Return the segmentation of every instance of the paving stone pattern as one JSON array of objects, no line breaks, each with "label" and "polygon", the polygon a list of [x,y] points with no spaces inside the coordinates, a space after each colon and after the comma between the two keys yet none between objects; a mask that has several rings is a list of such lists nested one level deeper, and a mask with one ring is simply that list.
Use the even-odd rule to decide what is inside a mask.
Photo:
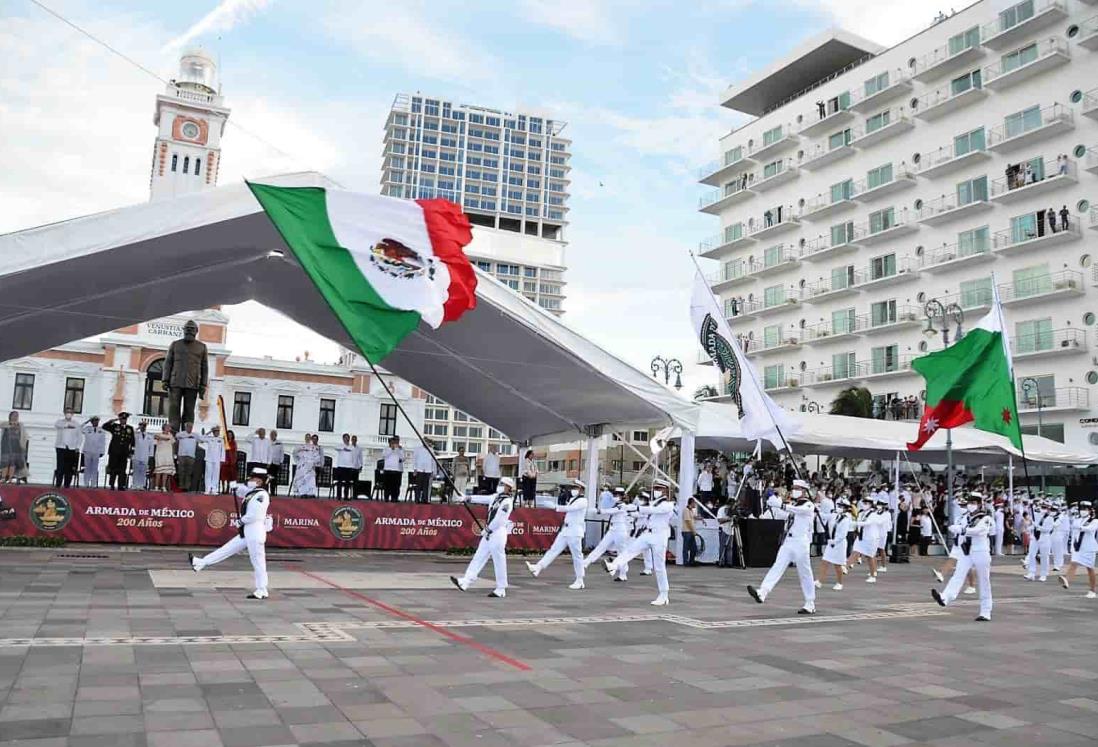
[{"label": "paving stone pattern", "polygon": [[[821,589],[815,617],[796,616],[800,589],[791,573],[762,607],[745,595],[744,584],[761,580],[761,571],[671,568],[672,607],[652,609],[653,581],[637,575],[621,585],[592,570],[586,591],[570,592],[566,557],[535,580],[512,558],[512,587],[506,600],[489,599],[487,581],[465,594],[429,580],[461,571],[464,561],[425,554],[271,552],[271,566],[287,584],[263,604],[243,599],[246,558],[193,578],[170,572],[185,569],[185,551],[170,548],[80,548],[86,559],[46,550],[0,550],[0,747],[256,747],[289,745],[408,747],[522,745],[704,747],[767,745],[890,747],[894,745],[1094,745],[1098,740],[1098,604],[1083,598],[1084,589],[1023,582],[1009,558],[997,563],[995,620],[977,625],[971,597],[944,611],[929,600],[930,572],[922,561],[894,566],[872,587],[857,570],[842,593]],[[326,586],[301,573],[345,582],[346,589]]]}]

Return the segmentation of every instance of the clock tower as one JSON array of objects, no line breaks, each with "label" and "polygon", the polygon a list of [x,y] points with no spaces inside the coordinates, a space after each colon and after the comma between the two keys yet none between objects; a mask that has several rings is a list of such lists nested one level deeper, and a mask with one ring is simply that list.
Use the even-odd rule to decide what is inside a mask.
[{"label": "clock tower", "polygon": [[200,49],[193,49],[182,54],[178,78],[170,81],[164,93],[157,96],[154,123],[159,127],[153,153],[150,180],[150,200],[155,201],[170,199],[216,185],[220,160],[220,141],[230,110],[223,106],[223,100],[217,89],[216,63],[208,53]]}]

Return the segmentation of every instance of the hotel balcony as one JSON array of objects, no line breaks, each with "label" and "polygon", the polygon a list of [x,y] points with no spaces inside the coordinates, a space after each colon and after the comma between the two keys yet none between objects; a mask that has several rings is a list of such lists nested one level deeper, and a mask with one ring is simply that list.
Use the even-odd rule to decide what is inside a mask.
[{"label": "hotel balcony", "polygon": [[799,141],[799,136],[794,133],[790,125],[787,125],[782,128],[782,132],[780,136],[768,143],[765,143],[751,148],[748,153],[748,157],[759,163],[770,160],[772,156],[792,146]]},{"label": "hotel balcony", "polygon": [[1098,51],[1098,16],[1094,16],[1084,21],[1080,25],[1080,29],[1075,42],[1080,46],[1093,51]]},{"label": "hotel balcony", "polygon": [[814,283],[806,285],[803,300],[807,304],[825,303],[840,297],[856,294],[860,291],[855,285],[856,278],[851,275],[834,276],[830,279],[822,279]]},{"label": "hotel balcony", "polygon": [[801,127],[799,134],[805,137],[812,137],[839,129],[842,124],[854,118],[854,112],[849,108],[839,108],[820,119],[816,110],[806,116],[806,119],[812,118],[809,122]]},{"label": "hotel balcony", "polygon": [[915,113],[915,117],[928,121],[934,121],[962,107],[979,102],[987,97],[988,92],[980,86],[971,86],[962,91],[956,92],[952,90],[950,83],[919,98],[919,107]]},{"label": "hotel balcony", "polygon": [[768,339],[754,339],[748,340],[745,346],[745,354],[752,356],[762,356],[777,352],[786,352],[798,349],[801,344],[801,331],[796,329],[784,329],[779,336]]},{"label": "hotel balcony", "polygon": [[861,377],[865,379],[873,379],[918,374],[911,368],[911,363],[918,356],[904,355],[893,359],[888,359],[859,362],[858,366],[862,372]]},{"label": "hotel balcony", "polygon": [[762,277],[781,272],[799,266],[801,261],[801,252],[791,244],[785,244],[771,254],[770,250],[774,248],[768,248],[766,257],[763,261],[755,260],[747,270],[752,277]]},{"label": "hotel balcony", "polygon": [[811,386],[845,385],[853,381],[882,378],[915,374],[910,364],[916,356],[907,355],[895,358],[866,361],[857,361],[845,366],[826,366],[822,368],[807,372]]},{"label": "hotel balcony", "polygon": [[726,299],[724,304],[726,319],[728,323],[733,325],[743,321],[753,319],[757,310],[762,304],[756,300],[749,301],[741,298],[738,302],[733,303],[731,299]]},{"label": "hotel balcony", "polygon": [[894,164],[892,177],[889,181],[883,182],[873,186],[869,186],[866,180],[860,181],[854,185],[853,198],[860,202],[865,203],[900,190],[915,186],[916,182],[915,176],[906,165],[898,165]]},{"label": "hotel balcony", "polygon": [[756,302],[756,307],[753,312],[756,317],[760,317],[795,309],[800,307],[801,301],[801,293],[798,291],[790,290],[779,298],[770,299],[770,301]]},{"label": "hotel balcony", "polygon": [[1094,89],[1084,94],[1083,99],[1080,103],[1080,107],[1081,113],[1085,116],[1098,120],[1098,89]]},{"label": "hotel balcony", "polygon": [[719,234],[705,241],[700,242],[698,248],[699,256],[709,259],[721,259],[736,250],[754,241],[745,234],[743,223],[737,223],[728,226]]},{"label": "hotel balcony", "polygon": [[740,186],[740,182],[736,181],[733,185],[728,185],[722,190],[715,190],[705,195],[699,199],[699,210],[707,214],[718,215],[726,208],[751,198],[754,194],[750,189]]},{"label": "hotel balcony", "polygon": [[805,155],[804,159],[801,163],[801,167],[810,171],[817,169],[854,154],[855,150],[853,143],[861,135],[855,131],[852,135],[851,141],[832,147],[825,143],[817,143],[814,149]]},{"label": "hotel balcony", "polygon": [[852,145],[858,148],[866,148],[897,135],[910,131],[914,127],[914,123],[906,112],[900,112],[892,111],[888,122],[872,130],[866,129],[865,133],[853,140]]},{"label": "hotel balcony", "polygon": [[853,228],[845,236],[846,241],[835,241],[832,236],[821,236],[811,241],[806,242],[802,254],[803,259],[814,262],[828,259],[836,255],[857,249],[859,245],[853,239]]},{"label": "hotel balcony", "polygon": [[1084,295],[1084,281],[1082,273],[1072,270],[1061,270],[1046,276],[999,285],[1000,298],[1004,306],[1021,305],[1032,303],[1039,303],[1069,297]]},{"label": "hotel balcony", "polygon": [[1065,4],[1062,0],[1034,0],[1032,14],[1024,18],[1006,19],[1002,15],[994,21],[983,26],[981,30],[983,44],[987,47],[996,50],[1010,49],[1038,31],[1060,22],[1068,16]]},{"label": "hotel balcony", "polygon": [[718,161],[714,161],[698,170],[698,181],[709,186],[719,187],[736,174],[753,167],[756,163],[752,157],[740,155],[744,152],[742,148],[735,148],[725,152],[724,156]]},{"label": "hotel balcony", "polygon": [[990,287],[980,288],[967,292],[934,297],[945,306],[955,303],[966,312],[981,313],[985,312],[991,308],[993,295]]},{"label": "hotel balcony", "polygon": [[749,237],[758,240],[796,229],[799,225],[799,219],[792,214],[791,208],[786,207],[775,214],[773,209],[766,212],[771,214],[768,220],[765,212],[758,222],[749,227]]},{"label": "hotel balcony", "polygon": [[859,316],[846,317],[841,324],[836,325],[831,322],[823,322],[806,327],[801,339],[807,344],[824,344],[835,341],[848,340],[861,334],[869,322],[863,314]]},{"label": "hotel balcony", "polygon": [[872,264],[862,271],[855,273],[854,286],[857,290],[868,290],[904,282],[915,279],[918,274],[917,263],[910,257],[897,257],[892,268],[879,268],[875,270]]},{"label": "hotel balcony", "polygon": [[986,199],[971,199],[965,202],[956,194],[951,195],[944,195],[932,201],[923,203],[917,210],[918,221],[923,224],[930,225],[937,225],[952,220],[965,217],[991,208],[991,204]]},{"label": "hotel balcony", "polygon": [[991,251],[991,240],[986,238],[981,241],[947,244],[924,255],[922,269],[928,272],[933,273],[952,270],[958,267],[967,266],[989,261],[994,259],[994,255]]},{"label": "hotel balcony", "polygon": [[1067,328],[1058,330],[1040,331],[1033,334],[1011,337],[1011,351],[1014,359],[1021,359],[1086,353],[1088,348],[1085,331],[1079,328]]},{"label": "hotel balcony", "polygon": [[972,68],[985,52],[981,44],[977,43],[970,46],[952,52],[947,44],[940,47],[916,61],[914,79],[921,82],[927,82],[953,71],[963,68]]},{"label": "hotel balcony", "polygon": [[1070,130],[1075,127],[1072,111],[1059,103],[1041,109],[1032,116],[1024,117],[1016,124],[1009,127],[1005,124],[990,131],[988,138],[988,149],[997,152],[1008,152]]},{"label": "hotel balcony", "polygon": [[769,173],[762,171],[758,172],[759,178],[753,181],[750,186],[751,191],[758,193],[769,190],[786,183],[799,176],[799,168],[790,157],[780,162],[778,167]]},{"label": "hotel balcony", "polygon": [[1028,395],[1023,391],[1017,391],[1017,401],[1019,414],[1031,414],[1040,412],[1061,412],[1086,411],[1090,409],[1089,392],[1086,388],[1074,386],[1057,388],[1052,391],[1039,394]]},{"label": "hotel balcony", "polygon": [[1070,224],[1068,230],[1059,230],[1053,232],[1044,224],[1026,232],[1016,231],[1008,229],[996,233],[993,237],[993,248],[995,252],[1006,255],[1014,254],[1029,251],[1039,251],[1045,248],[1080,239],[1081,237],[1077,215],[1074,222]]},{"label": "hotel balcony", "polygon": [[1070,61],[1070,50],[1062,39],[1052,38],[1038,43],[1036,57],[1030,61],[1009,66],[1000,63],[983,68],[983,85],[990,89],[998,91],[1022,82],[1036,75],[1063,65]]},{"label": "hotel balcony", "polygon": [[830,194],[821,194],[805,204],[801,211],[801,219],[809,221],[819,220],[850,208],[856,204],[852,196],[833,199]]},{"label": "hotel balcony", "polygon": [[885,103],[908,93],[912,90],[912,81],[907,77],[891,78],[894,73],[890,73],[889,84],[868,94],[863,91],[855,97],[851,104],[850,109],[863,114],[877,110]]},{"label": "hotel balcony", "polygon": [[919,166],[918,176],[929,178],[938,177],[989,159],[991,155],[983,149],[971,149],[958,154],[952,146],[942,147],[935,153],[923,154]]},{"label": "hotel balcony", "polygon": [[1052,191],[1058,188],[1077,183],[1077,166],[1074,160],[1069,159],[1062,172],[1057,170],[1056,161],[1045,157],[1046,176],[1042,179],[1028,183],[1021,183],[1022,176],[1012,184],[1008,184],[1007,178],[995,180],[991,185],[991,202],[1006,204]]},{"label": "hotel balcony", "polygon": [[1094,207],[1089,212],[1089,228],[1092,230],[1098,230],[1098,207]]},{"label": "hotel balcony", "polygon": [[753,279],[749,273],[747,264],[743,259],[724,264],[721,270],[706,277],[707,281],[716,294],[738,285],[750,283]]},{"label": "hotel balcony", "polygon": [[922,310],[915,306],[903,305],[896,308],[895,314],[876,319],[869,315],[867,325],[863,333],[868,335],[897,330],[913,326],[918,326],[923,318]]},{"label": "hotel balcony", "polygon": [[789,374],[784,374],[780,377],[775,378],[764,376],[763,386],[765,391],[770,392],[799,389],[803,384],[803,376],[791,373]]},{"label": "hotel balcony", "polygon": [[854,227],[853,242],[865,246],[873,245],[908,234],[917,230],[918,226],[915,222],[911,221],[905,216],[895,219],[888,223],[875,226],[870,222],[863,223]]},{"label": "hotel balcony", "polygon": [[1089,148],[1086,153],[1084,163],[1084,169],[1089,172],[1094,174],[1098,174],[1098,148]]}]

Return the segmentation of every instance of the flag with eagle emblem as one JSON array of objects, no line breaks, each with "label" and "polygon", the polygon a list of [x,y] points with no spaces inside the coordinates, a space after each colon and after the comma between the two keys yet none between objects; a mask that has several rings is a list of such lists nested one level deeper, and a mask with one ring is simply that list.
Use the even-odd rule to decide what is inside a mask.
[{"label": "flag with eagle emblem", "polygon": [[784,448],[782,437],[788,438],[798,430],[798,425],[789,412],[778,405],[766,394],[757,374],[732,334],[717,301],[700,270],[696,274],[691,300],[690,313],[697,340],[721,373],[728,376],[726,393],[738,409],[740,426],[744,438],[757,441],[763,439],[769,441],[778,449]]}]

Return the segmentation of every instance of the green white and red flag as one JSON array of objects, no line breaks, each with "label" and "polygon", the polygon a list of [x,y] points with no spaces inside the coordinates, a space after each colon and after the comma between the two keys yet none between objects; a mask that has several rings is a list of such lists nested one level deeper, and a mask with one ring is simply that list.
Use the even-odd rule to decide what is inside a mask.
[{"label": "green white and red flag", "polygon": [[249,188],[363,355],[374,364],[380,362],[422,321],[434,328],[457,319],[476,305],[476,274],[462,249],[472,240],[470,222],[457,205],[443,199],[409,200],[315,187],[285,187],[248,183]]}]

